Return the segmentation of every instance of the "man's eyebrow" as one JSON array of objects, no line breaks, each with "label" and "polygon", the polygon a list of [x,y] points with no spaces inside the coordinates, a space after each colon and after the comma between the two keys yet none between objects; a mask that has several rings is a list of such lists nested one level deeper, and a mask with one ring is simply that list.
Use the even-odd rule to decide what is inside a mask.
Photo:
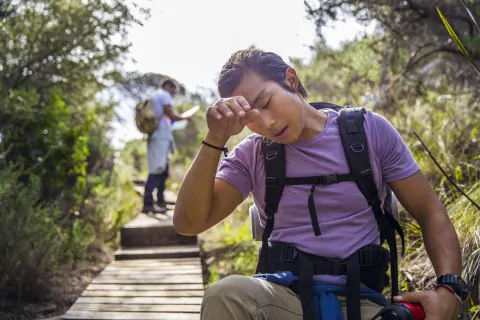
[{"label": "man's eyebrow", "polygon": [[253,101],[251,105],[251,106],[255,106],[255,105],[262,97],[265,92],[266,89],[262,89],[264,90],[261,90],[259,94],[257,96]]}]

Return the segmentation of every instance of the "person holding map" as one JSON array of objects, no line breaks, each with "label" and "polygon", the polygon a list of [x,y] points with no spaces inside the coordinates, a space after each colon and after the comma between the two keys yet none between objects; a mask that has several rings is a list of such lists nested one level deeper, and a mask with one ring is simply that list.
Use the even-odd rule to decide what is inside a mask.
[{"label": "person holding map", "polygon": [[[166,78],[160,83],[159,87],[152,96],[151,100],[155,114],[160,120],[157,128],[148,138],[148,169],[149,173],[145,187],[142,213],[166,213],[166,205],[164,197],[165,183],[169,175],[168,166],[169,153],[175,151],[175,146],[173,138],[173,127],[172,122],[189,119],[198,109],[198,105],[182,114],[176,113],[173,109],[173,98],[177,92],[177,85],[171,78]],[[154,203],[153,191],[157,189],[156,199],[156,203]]]}]

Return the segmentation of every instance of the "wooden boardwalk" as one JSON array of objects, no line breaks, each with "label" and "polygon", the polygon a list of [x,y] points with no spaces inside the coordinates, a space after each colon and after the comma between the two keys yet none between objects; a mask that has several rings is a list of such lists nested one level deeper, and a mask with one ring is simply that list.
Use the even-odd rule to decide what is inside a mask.
[{"label": "wooden boardwalk", "polygon": [[204,288],[199,248],[196,237],[188,237],[177,234],[173,228],[171,216],[172,212],[168,211],[167,215],[150,215],[140,214],[121,230],[121,248],[115,254],[115,260],[98,275],[61,319],[104,319],[145,320],[150,319],[181,320],[200,319],[200,309]]}]

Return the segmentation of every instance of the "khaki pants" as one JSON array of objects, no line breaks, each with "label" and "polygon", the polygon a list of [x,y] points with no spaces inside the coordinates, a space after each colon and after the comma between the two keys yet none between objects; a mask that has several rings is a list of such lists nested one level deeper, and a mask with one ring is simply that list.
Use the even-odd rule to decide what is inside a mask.
[{"label": "khaki pants", "polygon": [[[300,301],[298,297],[292,290],[281,285],[275,284],[267,281],[246,276],[233,275],[225,278],[219,281],[206,289],[201,309],[201,320],[265,320],[269,319],[274,320],[302,320],[302,310]],[[382,307],[370,301],[365,299],[361,301],[361,310],[362,320],[371,319]],[[342,307],[345,320],[346,318],[345,298],[339,297]]]}]

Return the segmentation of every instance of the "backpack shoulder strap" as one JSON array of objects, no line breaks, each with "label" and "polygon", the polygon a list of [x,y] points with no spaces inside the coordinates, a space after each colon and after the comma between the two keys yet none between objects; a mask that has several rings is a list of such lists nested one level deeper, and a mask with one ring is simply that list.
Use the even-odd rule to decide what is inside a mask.
[{"label": "backpack shoulder strap", "polygon": [[339,113],[338,123],[342,142],[350,171],[355,175],[357,185],[366,199],[369,205],[374,205],[374,202],[379,201],[377,188],[374,182],[370,164],[368,149],[367,139],[364,128],[364,119],[365,109],[355,108],[342,108]]},{"label": "backpack shoulder strap", "polygon": [[284,185],[276,182],[280,181],[284,181],[286,176],[285,146],[283,144],[271,141],[262,140],[262,145],[266,177],[265,184],[266,182],[265,205],[265,211],[266,215],[273,215],[277,211],[279,202],[283,192]]},{"label": "backpack shoulder strap", "polygon": [[[356,177],[356,183],[369,204],[375,209],[376,205],[381,208],[377,188],[373,179],[373,174],[371,170],[368,148],[368,143],[364,127],[364,117],[366,110],[363,108],[342,108],[339,113],[338,121],[342,143],[351,173]],[[384,213],[388,221],[388,228],[394,228],[400,236],[402,243],[402,254],[404,250],[404,237],[403,232],[398,222],[394,218],[390,207],[391,203],[391,194],[392,190],[387,186],[386,191],[387,196],[385,200]],[[382,229],[382,225],[379,223],[380,230],[383,241],[387,231]]]},{"label": "backpack shoulder strap", "polygon": [[403,247],[404,245],[403,233],[399,224],[388,211],[384,212],[381,206],[381,202],[378,195],[378,191],[374,181],[370,163],[368,148],[368,143],[364,128],[364,117],[366,110],[363,108],[344,108],[340,110],[338,121],[341,139],[349,167],[351,172],[356,178],[356,183],[369,204],[372,208],[378,225],[382,243],[385,239],[390,247],[392,297],[398,293],[398,272],[397,259],[396,232],[400,234]]},{"label": "backpack shoulder strap", "polygon": [[257,267],[257,273],[267,273],[269,269],[268,262],[268,240],[272,231],[274,226],[274,216],[278,209],[278,205],[282,196],[284,185],[276,182],[285,180],[286,171],[285,152],[285,148],[283,144],[263,139],[262,142],[262,149],[266,176],[265,177],[265,183],[266,187],[265,192],[265,206],[264,211],[267,217],[265,228],[262,237],[262,247],[260,253],[259,261]]}]

